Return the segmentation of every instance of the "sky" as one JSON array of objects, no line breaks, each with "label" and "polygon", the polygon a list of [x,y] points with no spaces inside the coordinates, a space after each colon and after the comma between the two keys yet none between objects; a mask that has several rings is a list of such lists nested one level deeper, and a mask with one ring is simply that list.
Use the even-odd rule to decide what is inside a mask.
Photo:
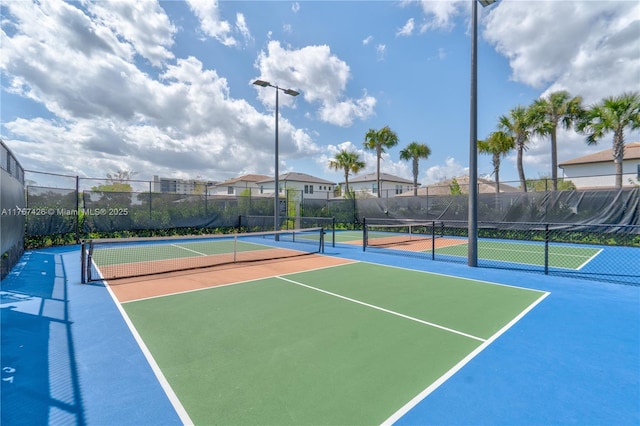
[{"label": "sky", "polygon": [[[100,178],[120,170],[132,172],[136,179],[162,177],[221,181],[247,174],[275,174],[275,88],[252,85],[257,78],[300,93],[296,98],[279,92],[279,173],[299,172],[340,183],[344,172],[329,169],[329,161],[342,149],[358,152],[367,167],[359,174],[376,172],[376,153],[363,150],[365,132],[387,126],[398,134],[399,143],[383,155],[380,171],[412,180],[412,163],[400,159],[399,151],[414,141],[427,144],[433,153],[420,163],[418,181],[424,185],[468,174],[471,53],[471,1],[128,1],[68,2],[53,0],[36,2],[8,0],[1,3],[0,63],[1,83],[0,136],[27,170]],[[640,90],[640,1],[501,0],[478,10],[478,138],[486,138],[496,127],[499,116],[557,90],[567,90],[590,106],[605,97]],[[584,135],[563,131],[559,133],[558,162],[610,148],[613,135],[608,135],[596,146],[586,146]],[[525,155],[524,167],[527,178],[550,176],[550,142],[543,138],[533,138]],[[515,152],[502,161],[500,181],[516,181]],[[492,178],[491,156],[478,155],[478,176]],[[640,141],[640,132],[627,132],[626,142]]]}]

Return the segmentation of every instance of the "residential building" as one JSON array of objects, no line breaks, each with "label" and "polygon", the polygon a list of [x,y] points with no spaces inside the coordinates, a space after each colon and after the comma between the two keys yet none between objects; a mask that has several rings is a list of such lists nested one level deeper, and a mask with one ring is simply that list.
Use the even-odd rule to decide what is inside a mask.
[{"label": "residential building", "polygon": [[[559,164],[564,174],[564,179],[572,181],[577,189],[611,188],[615,187],[615,166],[613,160],[612,149],[610,148],[605,150],[566,161]],[[623,186],[635,186],[640,184],[640,142],[626,143],[623,164],[623,176],[622,180]]]},{"label": "residential building", "polygon": [[205,194],[207,187],[215,183],[216,182],[193,179],[182,179],[159,177],[158,175],[154,175],[153,186],[153,191],[156,192],[168,193],[187,194]]},{"label": "residential building", "polygon": [[[289,172],[279,176],[280,195],[284,196],[288,190],[295,190],[303,199],[325,199],[333,197],[333,193],[336,185],[332,182],[303,173]],[[273,194],[275,179],[271,177],[258,182],[261,192]]]},{"label": "residential building", "polygon": [[[441,181],[418,189],[418,195],[450,195],[452,192],[453,180],[455,179],[462,194],[468,194],[469,176],[459,176],[454,178]],[[496,193],[496,183],[495,181],[483,178],[477,178],[478,186],[478,193]],[[510,185],[501,182],[499,188],[501,193],[506,192],[519,192],[520,189]],[[402,194],[405,195],[413,195],[412,191],[408,194]]]},{"label": "residential building", "polygon": [[248,195],[257,195],[263,193],[263,187],[257,183],[269,178],[268,176],[256,174],[248,174],[217,183],[209,187],[209,195],[229,195],[233,196]]},{"label": "residential building", "polygon": [[[381,172],[380,179],[381,193],[382,197],[390,197],[409,192],[413,193],[413,181],[407,179]],[[378,191],[378,182],[376,173],[364,174],[366,175],[355,176],[349,179],[349,190],[356,193],[356,196],[363,197],[377,197]],[[342,188],[346,187],[344,181],[340,183]]]}]

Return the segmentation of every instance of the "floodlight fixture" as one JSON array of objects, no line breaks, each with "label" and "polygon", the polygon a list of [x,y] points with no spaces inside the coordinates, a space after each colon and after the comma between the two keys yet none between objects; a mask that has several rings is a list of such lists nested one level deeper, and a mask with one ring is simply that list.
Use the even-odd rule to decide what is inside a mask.
[{"label": "floodlight fixture", "polygon": [[254,85],[262,86],[263,87],[267,87],[271,85],[269,82],[261,80],[258,79],[253,82]]}]

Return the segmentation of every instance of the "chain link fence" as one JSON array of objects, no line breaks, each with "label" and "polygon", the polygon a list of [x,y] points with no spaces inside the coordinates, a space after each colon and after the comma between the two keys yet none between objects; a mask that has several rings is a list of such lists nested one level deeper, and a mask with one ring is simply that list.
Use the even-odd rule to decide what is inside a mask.
[{"label": "chain link fence", "polygon": [[[275,228],[273,194],[264,194],[257,190],[242,191],[242,195],[184,194],[154,192],[153,182],[136,180],[117,181],[26,171],[25,188],[26,207],[24,215],[27,245],[39,246],[74,243],[86,238],[234,232],[250,222],[242,223],[242,218],[260,218],[262,230]],[[559,245],[606,247],[605,254],[628,248],[639,260],[640,187],[582,191],[575,190],[535,192],[481,192],[478,197],[479,266],[537,271],[559,275],[582,276],[636,283],[634,277],[640,276],[636,260],[622,256],[596,255],[582,266],[563,268],[555,259]],[[416,255],[438,260],[465,263],[466,259],[468,195],[399,195],[391,197],[335,197],[330,192],[310,194],[288,188],[280,197],[279,229],[290,229],[303,222],[302,218],[328,218],[336,230],[362,230],[364,222],[406,221],[427,222],[438,228],[435,246],[421,250],[404,250],[404,255]],[[452,247],[439,247],[445,242]],[[594,265],[600,265],[598,271],[593,270]],[[567,255],[577,259],[582,255]],[[527,257],[536,258],[533,263]]]}]

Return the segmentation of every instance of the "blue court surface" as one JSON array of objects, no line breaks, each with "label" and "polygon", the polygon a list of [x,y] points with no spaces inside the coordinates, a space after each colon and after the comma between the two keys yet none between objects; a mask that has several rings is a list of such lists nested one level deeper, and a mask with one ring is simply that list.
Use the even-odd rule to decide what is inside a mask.
[{"label": "blue court surface", "polygon": [[[467,425],[471,424],[520,425],[560,424],[640,425],[640,286],[558,277],[519,271],[468,267],[464,265],[388,255],[383,253],[364,253],[361,247],[338,244],[325,249],[325,255],[458,277],[537,290],[550,293],[502,334],[456,369],[399,406],[386,423],[402,425]],[[80,284],[80,250],[78,245],[25,252],[19,263],[1,284],[1,425],[86,425],[179,425],[189,421],[173,391],[140,345],[120,304],[115,302],[109,289],[101,283]]]}]

